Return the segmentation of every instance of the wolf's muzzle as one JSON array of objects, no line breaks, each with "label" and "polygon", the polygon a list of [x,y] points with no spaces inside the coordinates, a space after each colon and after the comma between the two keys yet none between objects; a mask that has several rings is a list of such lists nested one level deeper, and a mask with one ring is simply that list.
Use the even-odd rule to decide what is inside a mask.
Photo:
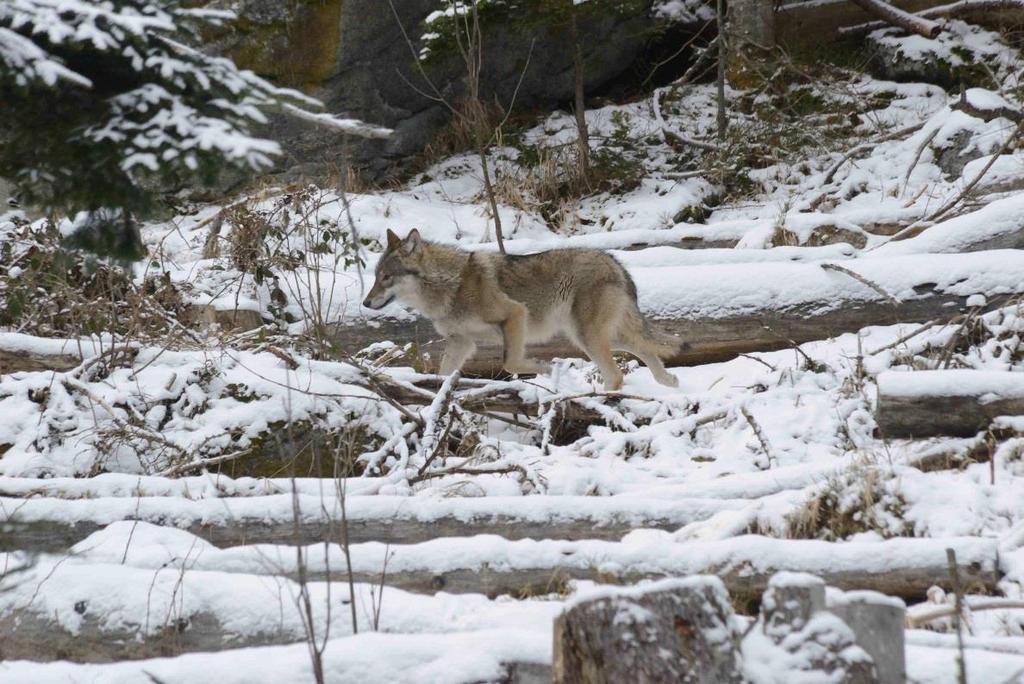
[{"label": "wolf's muzzle", "polygon": [[370,296],[367,296],[362,303],[364,307],[371,309],[378,310],[383,308],[389,304],[395,299],[395,295],[390,295],[387,299],[380,303],[375,305],[372,301]]}]

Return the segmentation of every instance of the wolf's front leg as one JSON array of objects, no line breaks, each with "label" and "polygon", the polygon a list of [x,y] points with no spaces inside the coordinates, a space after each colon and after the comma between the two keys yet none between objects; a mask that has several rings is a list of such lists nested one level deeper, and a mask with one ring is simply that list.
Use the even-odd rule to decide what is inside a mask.
[{"label": "wolf's front leg", "polygon": [[454,337],[446,338],[446,343],[439,371],[440,375],[446,376],[461,368],[467,359],[474,353],[476,346],[475,342],[468,338],[456,336]]},{"label": "wolf's front leg", "polygon": [[527,309],[521,304],[517,303],[511,308],[511,312],[501,326],[504,345],[504,367],[506,371],[513,374],[534,373],[544,373],[550,369],[550,365],[525,357],[525,344],[527,317]]}]

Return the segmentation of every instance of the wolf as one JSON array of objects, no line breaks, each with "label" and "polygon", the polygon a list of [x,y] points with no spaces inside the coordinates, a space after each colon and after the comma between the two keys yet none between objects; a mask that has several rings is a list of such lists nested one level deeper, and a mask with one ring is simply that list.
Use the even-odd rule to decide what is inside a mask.
[{"label": "wolf", "polygon": [[611,353],[615,350],[631,353],[648,366],[658,383],[677,388],[679,380],[666,370],[661,360],[682,348],[679,339],[651,327],[638,308],[636,286],[624,267],[606,252],[589,249],[558,249],[525,255],[509,255],[475,252],[426,241],[415,228],[404,240],[388,229],[386,249],[376,267],[374,283],[362,305],[379,310],[396,299],[427,317],[447,342],[439,371],[445,376],[459,369],[474,352],[478,341],[503,340],[505,370],[512,374],[543,373],[549,366],[526,356],[525,344],[543,342],[563,333],[599,367],[606,390],[619,390],[624,378]]}]

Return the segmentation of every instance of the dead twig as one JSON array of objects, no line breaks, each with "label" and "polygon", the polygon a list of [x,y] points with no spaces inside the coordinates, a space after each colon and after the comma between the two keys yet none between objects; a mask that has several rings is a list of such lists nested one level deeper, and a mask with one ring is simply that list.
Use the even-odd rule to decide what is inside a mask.
[{"label": "dead twig", "polygon": [[977,184],[985,175],[996,161],[1018,137],[1024,128],[1024,119],[1021,119],[1013,131],[994,154],[990,158],[983,168],[968,183],[961,192],[940,208],[926,217],[909,225],[892,236],[889,241],[899,241],[915,237],[931,226],[935,221],[944,216],[968,196]]},{"label": "dead twig", "polygon": [[741,413],[750,425],[754,432],[770,465],[774,458],[770,444],[767,438],[764,434],[759,424],[745,406],[740,406]]},{"label": "dead twig", "polygon": [[176,477],[184,473],[196,470],[208,469],[211,466],[220,464],[240,459],[252,453],[253,448],[247,448],[238,451],[213,457],[197,459],[184,463],[173,466],[157,473],[156,476],[165,478]]},{"label": "dead twig", "polygon": [[460,466],[456,466],[441,470],[436,470],[417,475],[409,479],[409,484],[411,485],[428,480],[440,478],[452,475],[468,475],[473,476],[484,475],[507,474],[518,473],[525,479],[529,479],[529,475],[523,466],[516,464],[495,468],[467,468]]},{"label": "dead twig", "polygon": [[967,677],[963,638],[962,620],[963,612],[963,597],[955,551],[951,548],[946,549],[949,572],[955,596],[955,603],[954,624],[957,632],[958,650],[958,684],[967,684]]},{"label": "dead twig", "polygon": [[922,141],[918,147],[913,158],[904,175],[903,184],[903,188],[900,193],[901,197],[906,192],[909,182],[910,175],[920,159],[924,151],[935,137],[940,129],[937,125]]},{"label": "dead twig", "polygon": [[876,139],[856,146],[847,151],[842,158],[831,167],[823,180],[822,185],[827,185],[832,182],[836,173],[845,163],[858,155],[868,151],[885,142],[911,134],[915,132],[924,126],[925,121],[887,133]]},{"label": "dead twig", "polygon": [[831,263],[820,263],[822,269],[841,273],[848,276],[861,283],[878,293],[895,305],[899,305],[901,303],[899,299],[892,295],[879,285],[859,274],[847,268],[837,264]]},{"label": "dead twig", "polygon": [[[420,451],[425,460],[423,469],[436,456],[439,449],[444,444],[451,429],[451,422],[450,409],[454,396],[454,392],[462,373],[456,369],[445,381],[431,403],[426,412]],[[448,418],[447,427],[443,428],[444,438],[438,440],[437,435],[439,427],[447,416]]]},{"label": "dead twig", "polygon": [[892,349],[901,344],[908,341],[935,326],[939,322],[936,320],[931,320],[908,333],[898,338],[892,342],[874,350],[867,352],[867,356],[873,356],[887,350]]}]

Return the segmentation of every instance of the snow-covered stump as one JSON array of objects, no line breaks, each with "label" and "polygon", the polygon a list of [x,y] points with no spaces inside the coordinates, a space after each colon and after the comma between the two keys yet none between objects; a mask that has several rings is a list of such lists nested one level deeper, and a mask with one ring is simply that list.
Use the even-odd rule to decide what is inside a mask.
[{"label": "snow-covered stump", "polygon": [[780,572],[773,576],[767,589],[763,594],[760,612],[764,633],[778,641],[794,629],[801,629],[810,619],[813,614],[825,609],[826,601],[826,586],[823,580],[815,576],[802,573]]},{"label": "snow-covered stump", "polygon": [[903,684],[906,680],[905,645],[905,634],[904,630],[906,611],[903,601],[877,592],[865,591],[843,592],[836,590],[829,590],[827,597],[828,610],[843,620],[854,633],[858,645],[865,650],[875,663],[879,684]]},{"label": "snow-covered stump", "polygon": [[942,435],[969,437],[986,428],[995,417],[1005,415],[1024,415],[1024,374],[1000,371],[957,370],[898,372],[884,372],[877,377],[878,396],[876,420],[884,438],[909,437],[918,438]]},{"label": "snow-covered stump", "polygon": [[[773,576],[764,594],[758,621],[744,639],[742,645],[745,671],[749,674],[764,670],[771,671],[777,678],[784,673],[794,679],[807,681],[828,681],[837,684],[881,684],[882,680],[875,663],[852,629],[842,618],[826,609],[826,585],[820,578],[808,574],[783,572]],[[897,628],[902,632],[902,624]]]},{"label": "snow-covered stump", "polygon": [[663,683],[726,684],[743,682],[736,625],[728,595],[721,581],[713,576],[699,576],[681,580],[665,580],[645,587],[617,590],[573,603],[555,620],[553,680],[557,684],[610,684],[627,681],[649,684]]}]

